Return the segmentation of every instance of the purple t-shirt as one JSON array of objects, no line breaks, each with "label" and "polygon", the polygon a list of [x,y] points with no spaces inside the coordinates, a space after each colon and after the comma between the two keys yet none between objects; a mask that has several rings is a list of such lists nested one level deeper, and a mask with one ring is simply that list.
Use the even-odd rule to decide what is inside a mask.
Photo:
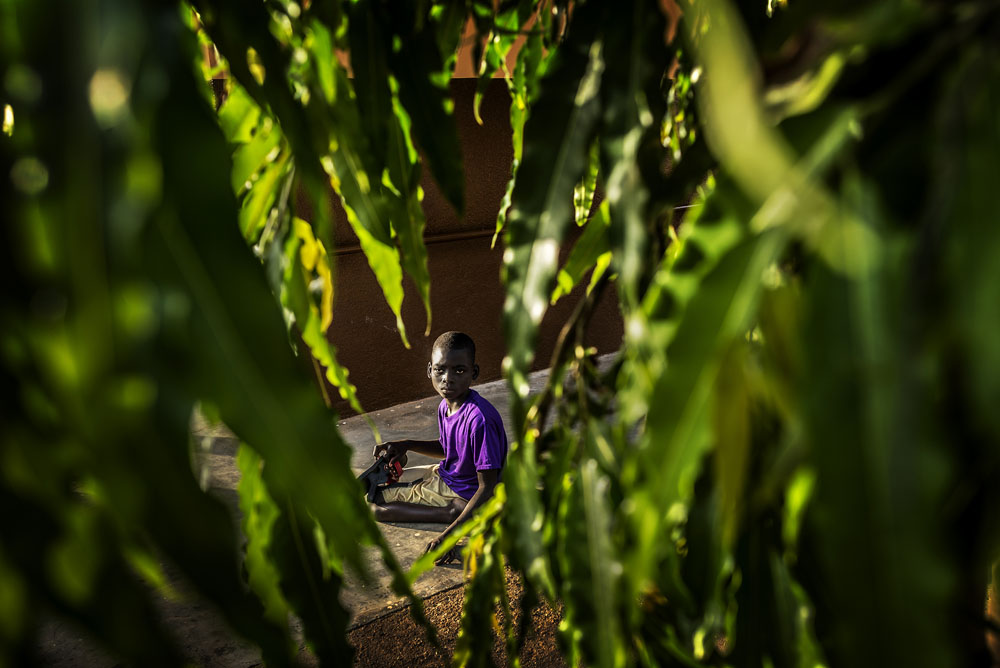
[{"label": "purple t-shirt", "polygon": [[508,449],[507,439],[499,412],[474,390],[470,390],[468,397],[454,414],[449,416],[447,402],[442,400],[438,409],[439,433],[445,456],[438,469],[439,475],[453,492],[466,499],[471,499],[478,488],[477,470],[503,469]]}]

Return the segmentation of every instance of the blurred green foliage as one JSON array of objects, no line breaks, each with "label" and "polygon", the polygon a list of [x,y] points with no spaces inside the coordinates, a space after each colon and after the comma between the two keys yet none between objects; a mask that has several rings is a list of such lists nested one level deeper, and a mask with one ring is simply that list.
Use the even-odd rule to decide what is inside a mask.
[{"label": "blurred green foliage", "polygon": [[[521,642],[504,586],[508,566],[526,581],[522,613],[544,598],[563,603],[562,649],[573,665],[908,666],[989,665],[984,594],[1000,549],[1000,337],[1000,189],[1000,4],[985,0],[950,3],[928,0],[657,3],[639,0],[252,2],[48,4],[0,1],[0,202],[4,224],[0,348],[4,416],[0,444],[0,665],[30,665],[41,616],[65,615],[116,655],[136,665],[179,665],[183,659],[156,619],[150,591],[167,586],[160,563],[169,563],[275,666],[295,662],[287,616],[297,615],[323,664],[348,663],[347,617],[337,598],[345,568],[363,572],[361,546],[376,544],[403,595],[432,557],[402,573],[361,499],[333,415],[295,361],[290,339],[359,411],[355,389],[325,335],[332,318],[331,190],[340,200],[407,342],[401,311],[404,273],[412,279],[431,317],[420,176],[424,164],[458,211],[463,205],[461,158],[448,90],[462,31],[472,21],[481,94],[498,69],[508,84],[515,162],[497,226],[504,236],[505,326],[515,437],[503,488],[463,532],[470,578],[455,663],[488,664],[494,628],[504,633],[512,663]],[[200,400],[240,436],[243,554],[232,521],[192,474],[187,433],[192,407]],[[581,336],[595,299],[613,285],[626,323],[623,347],[609,371],[599,372]],[[563,327],[545,390],[527,395],[538,326],[549,305],[586,279],[589,289]],[[575,223],[585,229],[562,267],[558,252]],[[296,192],[309,201],[310,221],[293,206]],[[219,107],[206,78],[223,75]],[[222,56],[209,72],[198,45]]]}]

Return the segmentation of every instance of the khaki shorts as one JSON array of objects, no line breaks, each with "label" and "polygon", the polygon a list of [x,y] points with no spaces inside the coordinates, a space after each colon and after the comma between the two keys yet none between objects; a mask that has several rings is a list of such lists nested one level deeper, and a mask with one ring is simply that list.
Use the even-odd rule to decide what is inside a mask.
[{"label": "khaki shorts", "polygon": [[466,502],[466,500],[450,489],[439,475],[438,470],[438,464],[433,465],[417,466],[404,469],[399,482],[408,484],[389,486],[381,490],[382,498],[386,503],[401,502],[434,507],[445,507],[451,504],[456,499]]}]

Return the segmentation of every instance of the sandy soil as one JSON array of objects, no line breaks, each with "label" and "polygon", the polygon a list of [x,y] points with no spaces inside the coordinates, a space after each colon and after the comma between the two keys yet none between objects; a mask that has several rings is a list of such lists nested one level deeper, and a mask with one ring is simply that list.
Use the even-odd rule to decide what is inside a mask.
[{"label": "sandy soil", "polygon": [[[425,599],[425,612],[430,622],[436,627],[444,652],[439,652],[425,639],[423,631],[405,610],[396,612],[354,629],[349,635],[349,640],[356,649],[355,666],[387,668],[420,668],[434,666],[449,666],[454,649],[462,610],[463,588],[456,588]],[[521,665],[526,668],[566,667],[558,649],[556,634],[560,618],[559,612],[544,604],[532,613],[526,644],[520,655]],[[501,639],[495,638],[494,647],[482,649],[491,653],[494,664],[500,666],[506,665],[506,653]],[[521,596],[521,587],[515,578],[508,578],[508,594],[514,606]]]}]

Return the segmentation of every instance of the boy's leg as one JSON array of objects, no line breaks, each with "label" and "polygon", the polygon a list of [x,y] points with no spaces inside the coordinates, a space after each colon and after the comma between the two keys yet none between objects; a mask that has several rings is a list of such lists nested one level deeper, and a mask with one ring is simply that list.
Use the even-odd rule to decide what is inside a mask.
[{"label": "boy's leg", "polygon": [[383,502],[380,490],[376,495],[376,502],[371,506],[377,521],[387,522],[438,523],[450,524],[460,515],[466,504],[462,499],[452,499],[447,506],[437,507],[399,501],[393,502]]},{"label": "boy's leg", "polygon": [[[457,518],[467,505],[467,501],[453,492],[438,475],[435,466],[422,467],[423,471],[406,470],[400,480],[406,484],[393,485],[377,490],[372,508],[376,520],[394,522],[428,522],[449,524]],[[412,476],[417,480],[406,480]]]}]

